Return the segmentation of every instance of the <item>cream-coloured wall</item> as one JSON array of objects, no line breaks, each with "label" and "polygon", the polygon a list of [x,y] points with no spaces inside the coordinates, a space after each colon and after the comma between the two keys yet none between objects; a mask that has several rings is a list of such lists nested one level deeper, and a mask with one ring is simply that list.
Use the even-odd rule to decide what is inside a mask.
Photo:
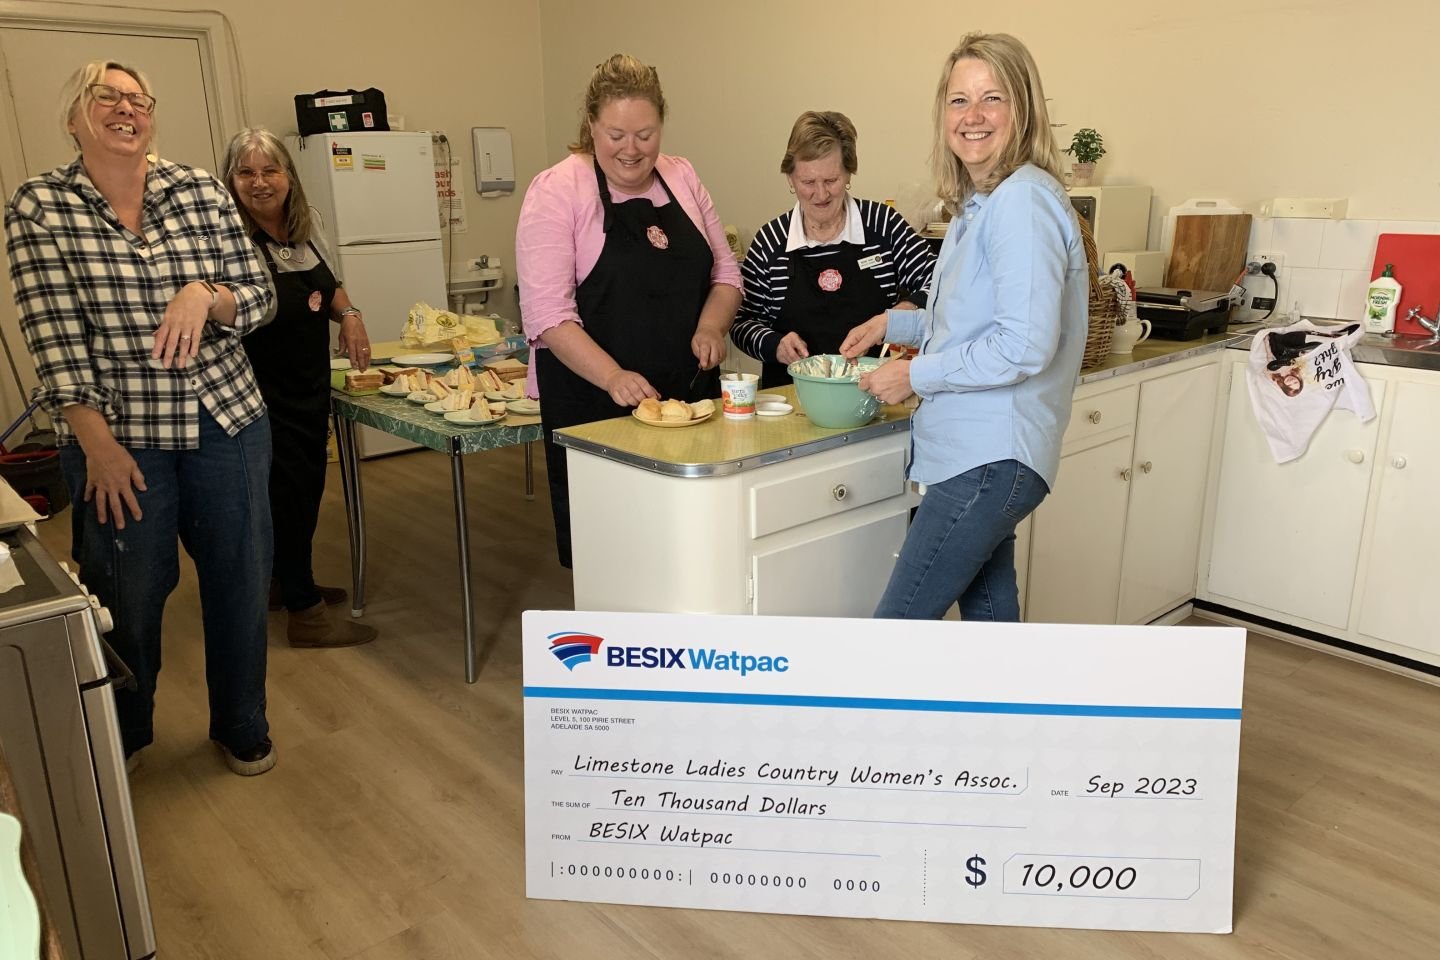
[{"label": "cream-coloured wall", "polygon": [[[1089,5],[1047,0],[988,9],[939,0],[831,0],[819,5],[756,0],[657,6],[638,0],[540,0],[549,157],[559,160],[574,132],[581,91],[595,62],[620,49],[658,66],[671,111],[663,149],[692,159],[715,198],[721,217],[747,235],[792,202],[777,168],[790,125],[804,109],[837,109],[848,113],[859,128],[860,171],[852,184],[856,195],[897,199],[907,216],[926,194],[931,106],[940,63],[962,34],[971,29],[1014,32],[1036,55],[1064,144],[1075,128],[1092,125],[1104,135],[1110,153],[1099,165],[1100,182],[1149,184],[1156,190],[1150,245],[1159,246],[1159,215],[1190,197],[1224,197],[1251,211],[1273,196],[1350,197],[1350,217],[1424,219],[1440,218],[1440,126],[1435,105],[1440,79],[1440,3],[1416,0],[1367,5],[1347,0],[1224,0],[1187,4],[1124,0]],[[1261,88],[1269,91],[1264,103],[1251,98]]]},{"label": "cream-coloured wall", "polygon": [[[347,4],[297,3],[287,0],[168,0],[166,6],[223,11],[233,24],[242,62],[250,122],[289,134],[295,133],[294,94],[327,88],[378,87],[385,92],[390,112],[404,114],[408,129],[445,129],[464,164],[468,233],[456,235],[451,259],[454,278],[462,279],[467,259],[483,254],[498,256],[507,268],[513,267],[514,230],[524,187],[509,197],[481,199],[474,190],[469,131],[471,126],[504,126],[513,133],[517,177],[522,185],[545,163],[539,15],[535,0],[503,3],[486,0],[416,0],[403,4]],[[366,318],[373,339],[397,338],[404,319],[371,316]],[[511,268],[504,292],[491,296],[490,308],[510,317],[517,316]],[[28,389],[34,373],[17,333],[11,335]],[[26,90],[19,84],[16,95],[56,100],[58,90]],[[0,413],[15,406],[12,387],[0,391]],[[151,5],[137,0],[113,6],[146,7]],[[7,282],[0,283],[8,301],[10,293]]]}]

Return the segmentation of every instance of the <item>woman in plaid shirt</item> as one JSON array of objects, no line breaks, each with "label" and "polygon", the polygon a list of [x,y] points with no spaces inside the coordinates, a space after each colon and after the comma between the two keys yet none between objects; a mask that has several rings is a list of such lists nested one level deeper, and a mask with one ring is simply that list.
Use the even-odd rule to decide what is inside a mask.
[{"label": "woman in plaid shirt", "polygon": [[202,604],[210,712],[209,732],[231,769],[242,775],[262,774],[276,762],[265,713],[266,606],[271,564],[271,521],[267,492],[271,430],[240,337],[269,319],[273,290],[224,186],[208,173],[150,157],[155,101],[140,71],[110,61],[94,61],[78,71],[67,84],[63,125],[80,150],[75,162],[24,182],[6,208],[7,255],[20,321],[41,382],[36,394],[57,424],[62,465],[75,505],[72,550],[84,581],[115,616],[109,641],[137,676],[138,690],[115,692],[124,748],[128,758],[153,740],[154,693],[161,664],[161,624],[166,599],[178,582],[178,538],[195,562]]}]

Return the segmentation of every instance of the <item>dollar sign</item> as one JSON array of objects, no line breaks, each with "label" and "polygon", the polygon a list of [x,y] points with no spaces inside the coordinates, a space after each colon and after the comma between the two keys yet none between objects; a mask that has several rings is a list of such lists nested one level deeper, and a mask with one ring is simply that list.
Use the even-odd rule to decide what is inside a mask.
[{"label": "dollar sign", "polygon": [[966,883],[977,888],[985,883],[987,879],[987,873],[981,868],[986,865],[986,860],[978,855],[974,855],[966,861],[966,868],[971,874],[964,879]]}]

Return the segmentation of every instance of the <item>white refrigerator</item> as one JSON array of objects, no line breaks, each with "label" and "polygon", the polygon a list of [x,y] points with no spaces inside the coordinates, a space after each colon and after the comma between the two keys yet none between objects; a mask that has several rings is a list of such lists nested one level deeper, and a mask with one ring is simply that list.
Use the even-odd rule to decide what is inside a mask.
[{"label": "white refrigerator", "polygon": [[[441,239],[430,133],[384,132],[321,134],[292,139],[290,147],[309,202],[318,211],[327,241],[338,257],[340,277],[353,303],[363,311],[368,331],[373,341],[397,340],[410,307],[420,300],[442,309],[447,303],[446,273]],[[415,444],[363,426],[358,431],[359,452],[363,457],[416,448]]]}]

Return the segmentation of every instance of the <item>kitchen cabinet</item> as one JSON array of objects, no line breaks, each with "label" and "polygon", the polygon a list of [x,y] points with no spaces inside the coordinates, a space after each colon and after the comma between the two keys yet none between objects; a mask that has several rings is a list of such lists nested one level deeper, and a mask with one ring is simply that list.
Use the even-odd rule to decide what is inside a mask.
[{"label": "kitchen cabinet", "polygon": [[1035,513],[1030,548],[1026,619],[1039,622],[1098,623],[1144,623],[1193,599],[1218,378],[1216,357],[1204,357],[1079,388],[1073,405],[1056,488]]},{"label": "kitchen cabinet", "polygon": [[1440,540],[1440,422],[1440,375],[1431,374],[1427,381],[1404,379],[1391,385],[1390,418],[1382,455],[1375,462],[1377,493],[1368,530],[1356,628],[1365,643],[1382,642],[1387,650],[1440,662],[1440,626],[1436,622],[1437,563],[1435,549]]},{"label": "kitchen cabinet", "polygon": [[683,430],[663,430],[636,424],[628,418],[571,428],[564,433],[569,469],[576,610],[870,617],[888,580],[907,528],[909,511],[916,501],[904,473],[909,450],[908,410],[886,407],[886,419],[849,431],[823,430],[796,416],[776,422],[718,420]]},{"label": "kitchen cabinet", "polygon": [[[1245,360],[1230,362],[1227,408],[1209,557],[1208,599],[1289,622],[1343,632],[1348,626],[1380,418],[1364,423],[1348,411],[1334,410],[1316,432],[1303,456],[1278,465],[1254,417],[1245,374]],[[1363,369],[1377,411],[1383,407],[1387,385],[1378,368]]]},{"label": "kitchen cabinet", "polygon": [[1209,467],[1220,367],[1214,362],[1183,372],[1146,380],[1140,386],[1139,409],[1132,460],[1117,623],[1145,623],[1194,598],[1207,473]]},{"label": "kitchen cabinet", "polygon": [[1125,473],[1130,461],[1133,436],[1127,431],[1106,441],[1063,457],[1055,490],[1033,514],[1026,615],[1030,622],[1073,623],[1112,623],[1115,619],[1119,592],[1128,486]]}]

